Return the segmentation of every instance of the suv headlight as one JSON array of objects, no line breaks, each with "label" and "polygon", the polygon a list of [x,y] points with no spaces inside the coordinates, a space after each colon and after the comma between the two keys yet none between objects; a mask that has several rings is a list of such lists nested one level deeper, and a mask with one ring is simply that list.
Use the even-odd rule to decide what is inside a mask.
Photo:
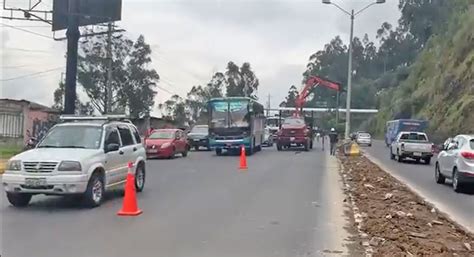
[{"label": "suv headlight", "polygon": [[82,170],[80,162],[74,161],[62,161],[59,166],[58,169],[58,171],[82,171]]},{"label": "suv headlight", "polygon": [[6,170],[19,171],[21,170],[21,161],[19,160],[12,160],[8,161],[8,162],[6,166]]}]

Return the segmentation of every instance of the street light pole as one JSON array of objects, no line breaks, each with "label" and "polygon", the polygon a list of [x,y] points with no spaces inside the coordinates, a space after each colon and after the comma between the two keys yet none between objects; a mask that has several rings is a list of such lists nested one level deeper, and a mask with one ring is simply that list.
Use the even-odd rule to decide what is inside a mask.
[{"label": "street light pole", "polygon": [[352,59],[353,37],[354,15],[354,10],[352,10],[351,13],[350,40],[349,47],[348,74],[347,94],[346,101],[346,111],[345,132],[345,138],[347,139],[349,138],[350,124],[350,114],[351,102],[352,80]]},{"label": "street light pole", "polygon": [[335,3],[331,2],[331,0],[322,0],[322,3],[329,4],[333,5],[343,12],[350,16],[351,21],[350,32],[349,52],[348,69],[347,85],[346,108],[345,134],[345,138],[348,139],[350,131],[350,112],[351,108],[352,74],[352,58],[353,36],[354,18],[359,14],[365,10],[373,5],[377,4],[381,4],[385,3],[385,0],[376,0],[363,8],[356,12],[352,9],[350,13]]}]

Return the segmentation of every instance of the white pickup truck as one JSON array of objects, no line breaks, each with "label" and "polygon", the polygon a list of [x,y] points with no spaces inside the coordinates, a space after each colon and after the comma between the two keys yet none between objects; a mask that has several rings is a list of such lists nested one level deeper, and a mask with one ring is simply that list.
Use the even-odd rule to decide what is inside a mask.
[{"label": "white pickup truck", "polygon": [[425,164],[430,164],[431,158],[433,155],[433,143],[429,142],[426,134],[421,132],[400,132],[392,143],[390,149],[390,155],[391,159],[397,160],[400,162],[407,158],[413,159],[417,162],[423,159]]}]

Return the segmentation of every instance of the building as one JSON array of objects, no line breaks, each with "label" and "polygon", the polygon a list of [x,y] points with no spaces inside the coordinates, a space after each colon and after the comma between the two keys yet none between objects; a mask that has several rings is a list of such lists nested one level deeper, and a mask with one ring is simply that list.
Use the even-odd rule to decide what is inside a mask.
[{"label": "building", "polygon": [[0,145],[23,145],[31,137],[41,139],[53,125],[57,123],[60,113],[59,111],[51,108],[31,101],[0,98]]}]

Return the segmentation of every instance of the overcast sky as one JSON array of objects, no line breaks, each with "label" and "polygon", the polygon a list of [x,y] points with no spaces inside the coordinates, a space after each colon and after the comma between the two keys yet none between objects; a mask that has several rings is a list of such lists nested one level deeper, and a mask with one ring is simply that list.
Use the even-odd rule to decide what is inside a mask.
[{"label": "overcast sky", "polygon": [[[214,72],[223,71],[228,61],[232,60],[238,64],[249,61],[260,81],[258,94],[261,103],[265,104],[267,95],[271,94],[272,107],[277,106],[284,98],[291,83],[299,86],[309,56],[320,49],[336,35],[340,35],[344,41],[348,42],[350,21],[349,17],[334,6],[322,4],[320,0],[123,0],[123,9],[122,20],[116,24],[127,30],[127,36],[135,38],[142,33],[153,50],[153,64],[161,77],[160,86],[168,91],[184,96],[192,86],[207,83]],[[0,97],[31,100],[50,106],[53,101],[52,95],[65,68],[65,55],[66,43],[2,26],[1,37],[1,80],[16,78],[0,83]],[[398,0],[388,0],[384,5],[375,5],[360,14],[355,21],[355,36],[362,36],[365,32],[373,39],[377,28],[385,21],[396,23],[400,15],[397,8]],[[52,37],[51,29],[45,23],[2,20],[3,24],[11,25]],[[368,4],[371,0],[334,0],[342,7],[348,10],[352,8],[357,10]],[[167,92],[158,89],[157,103],[164,101],[171,95]],[[21,78],[16,77],[44,71],[38,75]],[[26,0],[5,0],[13,5]],[[51,3],[46,1],[41,7],[50,9]],[[65,35],[63,31],[55,34],[57,38]]]}]

